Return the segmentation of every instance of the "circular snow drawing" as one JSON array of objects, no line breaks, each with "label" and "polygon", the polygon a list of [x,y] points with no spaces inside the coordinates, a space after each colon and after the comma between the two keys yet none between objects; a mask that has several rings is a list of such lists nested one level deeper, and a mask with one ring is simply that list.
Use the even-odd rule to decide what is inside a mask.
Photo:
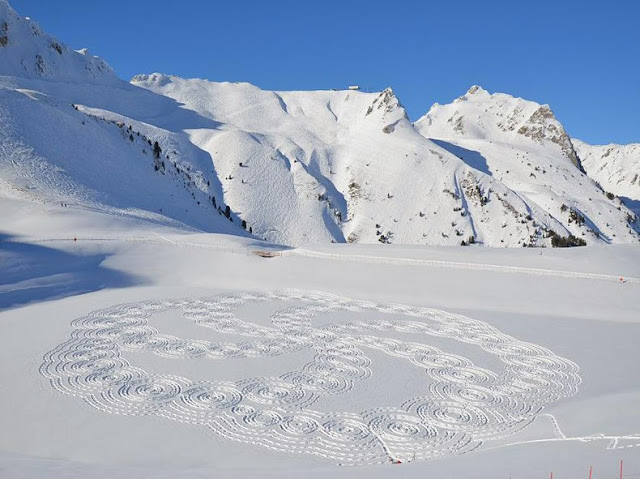
[{"label": "circular snow drawing", "polygon": [[[219,436],[284,452],[314,454],[344,465],[371,464],[393,461],[422,460],[472,451],[485,441],[507,436],[527,426],[547,404],[575,394],[580,381],[577,365],[545,348],[506,335],[482,321],[433,309],[355,301],[322,293],[288,290],[265,294],[221,294],[207,298],[153,301],[115,306],[73,321],[71,339],[45,355],[40,371],[58,391],[83,398],[90,405],[107,413],[130,415],[154,415],[209,428]],[[125,359],[128,351],[145,351],[171,359],[214,360],[275,357],[308,349],[314,353],[313,360],[278,377],[250,377],[237,381],[197,380],[166,374],[151,374]],[[358,412],[321,411],[319,398],[348,395],[358,382],[367,381],[375,367],[365,351],[372,350],[407,361],[407,368],[419,368],[426,373],[424,388],[417,397],[406,397],[403,402]],[[213,329],[221,339],[226,333],[247,338],[237,343],[184,339],[162,333],[150,325],[158,313],[175,309],[198,326]],[[503,364],[500,373],[475,366],[469,359],[422,343],[392,339],[400,333],[410,333],[418,342],[430,336],[474,345]],[[270,317],[270,327],[239,320],[233,311],[250,303],[263,303],[266,308],[281,305]],[[347,314],[332,316],[334,323],[318,324],[324,315],[336,313],[361,314],[357,321],[346,321]]]}]

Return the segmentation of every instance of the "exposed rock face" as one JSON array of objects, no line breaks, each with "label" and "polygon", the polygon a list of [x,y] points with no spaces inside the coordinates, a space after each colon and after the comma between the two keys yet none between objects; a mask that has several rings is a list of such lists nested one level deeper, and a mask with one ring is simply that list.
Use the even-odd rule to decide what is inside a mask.
[{"label": "exposed rock face", "polygon": [[[572,143],[570,138],[562,126],[556,119],[553,113],[548,105],[541,105],[530,117],[528,121],[517,130],[517,133],[524,136],[539,142],[547,140],[560,146],[563,152],[577,168],[584,172],[582,165]],[[512,129],[516,126],[511,118],[509,128]]]},{"label": "exposed rock face", "polygon": [[2,21],[1,23],[0,21],[0,47],[6,47],[8,44],[8,28],[9,30],[8,24],[6,21]]},{"label": "exposed rock face", "polygon": [[367,110],[365,116],[368,116],[375,111],[382,111],[383,117],[396,111],[400,111],[403,118],[408,120],[408,114],[390,87],[388,87],[377,96]]}]

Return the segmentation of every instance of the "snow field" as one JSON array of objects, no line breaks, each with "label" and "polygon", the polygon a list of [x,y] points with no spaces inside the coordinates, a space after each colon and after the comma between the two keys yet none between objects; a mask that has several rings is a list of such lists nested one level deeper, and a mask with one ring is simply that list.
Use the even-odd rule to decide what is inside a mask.
[{"label": "snow field", "polygon": [[[513,338],[483,322],[437,310],[400,305],[355,301],[318,292],[286,290],[265,294],[246,293],[222,294],[207,298],[156,301],[116,306],[73,321],[71,339],[48,353],[40,371],[58,391],[83,398],[92,407],[115,415],[154,415],[207,428],[226,439],[250,443],[283,452],[316,455],[345,466],[428,459],[465,453],[527,427],[548,404],[576,393],[580,380],[577,365],[545,348]],[[127,351],[146,351],[169,359],[196,360],[231,360],[239,358],[267,358],[287,354],[302,349],[313,349],[314,360],[278,377],[256,377],[235,381],[195,381],[179,376],[148,373],[126,360]],[[402,403],[354,413],[316,410],[312,406],[324,395],[344,395],[345,402],[355,382],[368,380],[375,366],[364,352],[369,348],[406,361],[406,367],[417,367],[425,371],[424,396],[408,398]],[[235,343],[191,340],[163,334],[151,326],[154,314],[173,309],[195,324],[221,333],[245,336],[249,340]],[[390,332],[408,332],[424,341],[425,336],[449,338],[479,347],[501,361],[506,367],[500,374],[476,366],[468,359],[422,343],[393,340],[385,336]],[[271,316],[271,328],[245,322],[235,316],[234,309],[250,303],[283,304]],[[388,320],[333,322],[314,328],[313,321],[324,314],[344,312],[363,314],[374,312],[390,315]]]}]

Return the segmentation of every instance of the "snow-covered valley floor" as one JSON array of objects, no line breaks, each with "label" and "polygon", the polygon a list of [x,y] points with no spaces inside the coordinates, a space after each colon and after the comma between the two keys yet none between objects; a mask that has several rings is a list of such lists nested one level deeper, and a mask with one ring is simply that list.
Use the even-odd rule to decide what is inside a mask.
[{"label": "snow-covered valley floor", "polygon": [[0,262],[0,377],[4,393],[0,397],[0,477],[238,477],[449,477],[498,478],[586,477],[590,465],[598,477],[613,477],[624,459],[625,475],[640,472],[640,299],[640,247],[632,245],[559,249],[508,249],[342,245],[288,249],[232,236],[193,233],[78,208],[64,208],[16,199],[4,199]]}]

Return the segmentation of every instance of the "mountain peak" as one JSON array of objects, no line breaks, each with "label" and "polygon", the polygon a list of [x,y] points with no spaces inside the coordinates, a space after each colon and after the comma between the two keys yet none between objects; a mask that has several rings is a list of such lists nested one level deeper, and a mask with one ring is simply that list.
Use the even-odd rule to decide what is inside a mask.
[{"label": "mountain peak", "polygon": [[393,91],[391,87],[387,87],[375,98],[369,107],[365,116],[368,116],[375,111],[382,111],[382,117],[385,121],[390,120],[408,119],[408,116],[404,108]]},{"label": "mountain peak", "polygon": [[130,81],[132,84],[141,83],[147,83],[152,84],[159,87],[164,86],[172,82],[175,77],[170,75],[166,75],[158,72],[150,74],[139,74],[134,76]]},{"label": "mountain peak", "polygon": [[538,145],[552,144],[561,149],[562,153],[579,169],[583,169],[569,137],[561,123],[557,120],[549,105],[541,104],[506,94],[498,93],[491,94],[475,84],[467,93],[448,105],[434,105],[427,114],[416,122],[416,126],[420,132],[428,137],[444,139],[451,138],[477,139],[499,141],[504,143],[521,142],[532,142]]},{"label": "mountain peak", "polygon": [[477,95],[485,94],[489,95],[488,91],[482,88],[481,86],[477,85],[472,85],[467,92],[468,96],[469,95],[479,94]]},{"label": "mountain peak", "polygon": [[6,0],[0,0],[0,75],[27,78],[43,78],[54,80],[72,82],[111,83],[120,81],[108,65],[100,58],[88,55],[86,50],[77,52],[60,42],[54,37],[43,32],[39,25],[26,17],[21,17],[9,4]]},{"label": "mountain peak", "polygon": [[481,102],[489,100],[493,97],[487,90],[478,85],[473,85],[468,89],[466,93],[459,97],[454,100],[453,103],[465,102],[469,101],[474,102]]}]

